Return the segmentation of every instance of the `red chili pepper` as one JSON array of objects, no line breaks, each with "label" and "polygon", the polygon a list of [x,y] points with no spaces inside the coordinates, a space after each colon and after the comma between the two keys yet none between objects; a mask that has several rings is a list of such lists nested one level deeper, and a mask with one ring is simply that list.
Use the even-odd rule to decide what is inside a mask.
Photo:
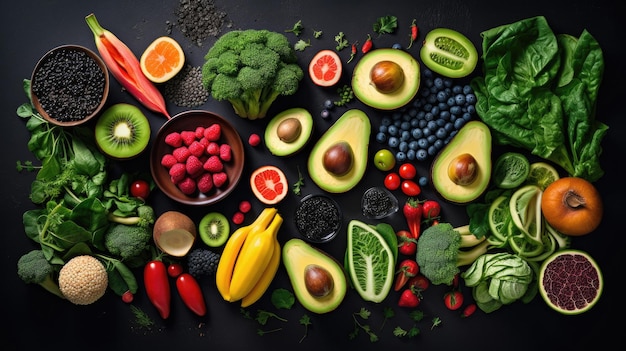
[{"label": "red chili pepper", "polygon": [[477,305],[474,303],[467,305],[463,310],[461,317],[466,318],[470,316],[475,313],[475,312],[477,308]]},{"label": "red chili pepper", "polygon": [[423,210],[422,204],[417,199],[413,197],[409,197],[403,207],[403,213],[406,219],[410,231],[412,235],[413,239],[418,239],[420,232],[421,222],[422,218]]},{"label": "red chili pepper", "polygon": [[192,311],[199,316],[204,316],[206,313],[206,305],[201,288],[196,279],[190,273],[181,273],[176,280],[176,285],[178,292],[186,306]]},{"label": "red chili pepper", "polygon": [[144,269],[144,283],[147,295],[150,301],[156,308],[163,319],[168,319],[170,312],[170,307],[171,295],[168,277],[167,269],[165,265],[162,261],[154,260],[147,263]]},{"label": "red chili pepper", "polygon": [[413,20],[410,27],[411,32],[410,37],[410,42],[407,48],[408,49],[410,49],[412,45],[416,40],[418,36],[419,30],[419,29],[416,24],[416,20],[414,18]]},{"label": "red chili pepper", "polygon": [[419,272],[419,267],[416,261],[412,259],[405,259],[400,263],[399,268],[396,274],[396,278],[394,284],[394,290],[399,291],[403,288],[410,278],[415,277]]},{"label": "red chili pepper", "polygon": [[364,54],[368,52],[372,49],[373,43],[373,42],[371,37],[369,33],[368,36],[366,40],[363,45],[361,50]]},{"label": "red chili pepper", "polygon": [[353,60],[357,53],[358,42],[354,42],[351,46],[351,55],[347,63],[349,63]]}]

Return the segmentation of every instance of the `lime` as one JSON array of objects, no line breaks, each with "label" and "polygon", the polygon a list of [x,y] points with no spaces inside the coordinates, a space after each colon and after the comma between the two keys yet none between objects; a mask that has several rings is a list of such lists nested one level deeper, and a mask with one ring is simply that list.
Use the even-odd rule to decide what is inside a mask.
[{"label": "lime", "polygon": [[526,179],[525,184],[534,185],[538,186],[541,190],[545,190],[547,186],[556,180],[560,178],[558,171],[554,167],[547,163],[543,162],[531,163],[528,176]]},{"label": "lime", "polygon": [[600,298],[603,290],[603,277],[599,266],[589,254],[580,250],[570,249],[558,250],[545,260],[541,265],[538,278],[540,294],[545,302],[553,309],[563,314],[570,315],[580,314],[592,308]]},{"label": "lime", "polygon": [[348,227],[348,233],[346,255],[347,267],[351,282],[358,293],[364,300],[378,303],[383,301],[389,293],[393,284],[394,279],[395,261],[393,253],[383,236],[373,227],[358,220],[350,220]]},{"label": "lime", "polygon": [[530,164],[527,158],[523,154],[516,152],[507,152],[498,157],[494,165],[494,169],[492,178],[495,186],[505,189],[511,189],[520,186],[526,179],[530,170]]}]

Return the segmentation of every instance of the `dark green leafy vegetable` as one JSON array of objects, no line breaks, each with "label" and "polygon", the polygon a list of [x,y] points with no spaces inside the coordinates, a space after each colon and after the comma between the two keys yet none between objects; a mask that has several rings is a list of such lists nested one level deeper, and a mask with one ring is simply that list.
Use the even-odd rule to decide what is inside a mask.
[{"label": "dark green leafy vegetable", "polygon": [[600,164],[601,142],[608,129],[607,125],[595,119],[596,102],[604,70],[603,53],[598,43],[588,31],[584,30],[578,39],[568,34],[555,35],[542,15],[482,32],[484,76],[473,78],[471,85],[477,97],[476,110],[481,119],[491,128],[494,141],[502,145],[511,145],[529,150],[533,154],[558,164],[570,175],[581,177],[593,182],[604,174]]},{"label": "dark green leafy vegetable", "polygon": [[396,16],[386,15],[388,16],[379,17],[373,25],[373,31],[379,35],[386,34],[391,34],[396,30],[398,25]]}]

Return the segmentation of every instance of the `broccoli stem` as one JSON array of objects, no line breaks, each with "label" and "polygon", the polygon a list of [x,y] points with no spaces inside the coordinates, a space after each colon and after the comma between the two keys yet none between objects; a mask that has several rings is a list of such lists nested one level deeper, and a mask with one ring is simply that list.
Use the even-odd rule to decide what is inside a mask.
[{"label": "broccoli stem", "polygon": [[61,291],[60,290],[58,284],[54,281],[50,275],[48,275],[44,280],[38,283],[41,286],[49,292],[50,292],[58,296],[63,299],[65,299],[65,297]]},{"label": "broccoli stem", "polygon": [[124,217],[117,216],[112,213],[107,214],[107,219],[112,222],[128,225],[137,225],[141,222],[141,217],[138,216]]}]

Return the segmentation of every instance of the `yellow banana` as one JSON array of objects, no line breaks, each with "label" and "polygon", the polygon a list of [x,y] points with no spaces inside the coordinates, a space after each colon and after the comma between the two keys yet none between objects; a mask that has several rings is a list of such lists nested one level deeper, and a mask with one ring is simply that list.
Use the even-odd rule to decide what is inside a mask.
[{"label": "yellow banana", "polygon": [[247,237],[251,233],[261,232],[267,228],[277,212],[277,208],[265,208],[257,218],[250,225],[238,228],[229,238],[224,248],[219,261],[216,273],[216,285],[219,292],[226,301],[231,301],[230,292],[230,285],[234,267],[240,251]]},{"label": "yellow banana", "polygon": [[247,295],[257,283],[270,262],[274,248],[277,234],[283,220],[282,216],[277,213],[268,227],[263,232],[256,234],[252,234],[244,243],[234,267],[230,284],[230,301],[236,301],[241,299]]},{"label": "yellow banana", "polygon": [[259,280],[249,293],[242,299],[241,304],[242,308],[248,307],[260,299],[268,288],[273,280],[276,274],[280,264],[281,260],[281,247],[279,242],[276,239],[274,243],[274,248],[271,259],[267,267],[261,276]]}]

